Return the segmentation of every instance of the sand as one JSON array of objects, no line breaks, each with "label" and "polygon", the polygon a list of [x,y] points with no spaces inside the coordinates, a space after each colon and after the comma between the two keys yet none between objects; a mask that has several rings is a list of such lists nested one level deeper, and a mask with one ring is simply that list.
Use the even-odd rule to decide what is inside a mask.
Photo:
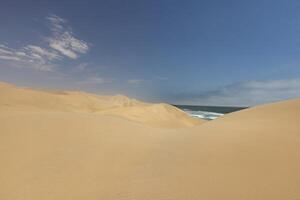
[{"label": "sand", "polygon": [[0,89],[0,200],[79,200],[83,199],[96,200],[141,200],[146,199],[167,200],[197,200],[201,199],[210,200],[220,199],[227,200],[265,200],[300,199],[300,124],[300,100],[293,100],[255,107],[226,115],[215,120],[207,122],[190,118],[178,109],[166,104],[153,104],[145,103],[122,96],[112,97],[95,95],[79,92],[48,92],[16,87],[2,83]]},{"label": "sand", "polygon": [[152,104],[143,102],[120,95],[112,96],[101,96],[78,91],[49,91],[35,90],[28,88],[22,88],[0,82],[0,110],[12,112],[16,111],[31,112],[64,112],[93,114],[93,116],[100,115],[109,115],[119,117],[139,123],[142,123],[149,126],[171,128],[191,127],[205,122],[205,120],[191,118],[185,113],[176,107],[166,104]]}]

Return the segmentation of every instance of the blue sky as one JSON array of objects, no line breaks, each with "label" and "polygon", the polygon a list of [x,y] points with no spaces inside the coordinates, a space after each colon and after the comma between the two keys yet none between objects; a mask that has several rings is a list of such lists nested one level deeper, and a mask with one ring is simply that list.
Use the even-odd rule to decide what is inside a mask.
[{"label": "blue sky", "polygon": [[82,90],[104,94],[123,94],[143,100],[158,102],[163,101],[171,103],[211,105],[237,105],[248,106],[291,98],[300,97],[300,2],[289,0],[254,0],[250,1],[232,0],[192,0],[186,1],[168,0],[152,1],[134,0],[126,1],[122,0],[74,1],[63,0],[33,1],[22,0],[1,2],[0,11],[0,80],[30,87],[70,90]]}]

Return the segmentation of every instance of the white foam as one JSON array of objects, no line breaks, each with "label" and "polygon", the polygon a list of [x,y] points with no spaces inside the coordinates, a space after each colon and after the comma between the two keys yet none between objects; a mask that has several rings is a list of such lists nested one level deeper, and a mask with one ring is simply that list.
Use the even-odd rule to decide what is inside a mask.
[{"label": "white foam", "polygon": [[202,111],[193,111],[186,109],[183,110],[188,114],[193,117],[209,120],[212,120],[217,118],[225,114],[212,112]]}]

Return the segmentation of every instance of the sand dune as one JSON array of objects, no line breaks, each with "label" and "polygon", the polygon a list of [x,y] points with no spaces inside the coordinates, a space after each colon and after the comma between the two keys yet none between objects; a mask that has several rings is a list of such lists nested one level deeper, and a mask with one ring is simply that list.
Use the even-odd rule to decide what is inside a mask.
[{"label": "sand dune", "polygon": [[[119,101],[118,96],[116,103],[109,104],[105,99],[110,97],[91,96],[84,93],[55,94],[30,90],[31,97],[25,94],[29,90],[1,84],[0,92],[0,199],[17,200],[67,200],[82,199],[97,200],[102,199],[120,200],[151,199],[164,200],[168,199],[181,200],[185,199],[194,200],[204,199],[209,200],[248,200],[252,199],[265,200],[293,200],[300,199],[300,124],[300,100],[294,100],[261,106],[226,115],[218,119],[195,126],[177,129],[166,129],[172,125],[176,128],[178,123],[192,125],[193,121],[187,123],[181,112],[171,106],[163,104],[152,105],[136,101]],[[145,116],[149,112],[154,114]],[[141,120],[139,116],[146,117]]]},{"label": "sand dune", "polygon": [[60,91],[56,92],[50,91],[34,90],[27,88],[20,88],[4,83],[0,83],[0,110],[35,112],[47,111],[56,112],[74,112],[112,115],[124,118],[133,121],[159,127],[172,128],[186,127],[198,125],[204,122],[204,120],[191,118],[182,111],[168,104],[154,104],[146,103],[120,95],[112,96],[101,96],[93,94],[75,91]]},{"label": "sand dune", "polygon": [[260,106],[230,114],[199,126],[191,128],[182,135],[183,131],[179,131],[178,134],[172,136],[172,142],[164,154],[157,154],[155,163],[159,163],[160,170],[163,171],[168,184],[168,189],[176,191],[176,199],[226,199],[230,200],[253,199],[265,200],[296,199],[300,199],[300,127],[299,123],[300,115],[300,100],[292,100],[284,102]]},{"label": "sand dune", "polygon": [[35,110],[42,111],[40,110],[49,111],[58,111],[81,112],[94,112],[98,111],[117,107],[121,107],[137,105],[141,105],[145,104],[134,99],[129,99],[128,97],[119,95],[115,96],[100,96],[88,93],[75,91],[57,91],[59,92],[49,91],[35,90],[27,88],[19,88],[9,84],[1,83],[0,86],[0,97],[1,95],[0,104],[1,107],[5,106],[17,109],[17,108],[29,111]]},{"label": "sand dune", "polygon": [[189,117],[187,117],[185,113],[171,105],[160,103],[162,104],[154,104],[138,105],[127,107],[118,107],[118,108],[101,111],[99,113],[108,115],[119,116],[138,122],[158,127],[172,128],[190,127],[201,124],[205,121],[203,120],[196,119]]}]

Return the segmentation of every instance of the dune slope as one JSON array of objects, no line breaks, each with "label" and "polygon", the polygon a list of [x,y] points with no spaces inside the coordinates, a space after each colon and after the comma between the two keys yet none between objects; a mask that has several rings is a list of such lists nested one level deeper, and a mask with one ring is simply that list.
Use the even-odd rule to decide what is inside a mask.
[{"label": "dune slope", "polygon": [[300,115],[300,100],[293,100],[284,102],[261,106],[230,114],[185,131],[178,131],[178,134],[174,134],[163,153],[157,153],[155,160],[163,174],[161,179],[166,180],[167,187],[170,191],[176,191],[176,199],[222,199],[235,200],[248,199],[271,200],[290,199],[292,200],[300,198],[300,127],[299,123]]},{"label": "dune slope", "polygon": [[13,111],[38,112],[44,111],[57,112],[72,112],[83,113],[112,115],[124,118],[136,122],[158,127],[173,128],[186,127],[198,125],[206,121],[193,118],[190,117],[182,111],[168,104],[154,104],[146,103],[120,95],[112,96],[101,96],[88,93],[73,91],[62,91],[56,92],[50,91],[34,90],[27,88],[20,88],[4,83],[0,83],[0,110]]},{"label": "dune slope", "polygon": [[[252,199],[265,200],[300,199],[300,128],[299,124],[300,114],[300,100],[293,100],[284,102],[261,106],[226,115],[218,119],[188,128],[180,129],[168,129],[149,126],[147,123],[155,123],[150,119],[146,118],[138,123],[134,118],[122,117],[122,112],[129,113],[135,117],[145,112],[140,111],[139,107],[155,113],[166,112],[161,109],[173,109],[163,104],[144,106],[139,104],[132,107],[126,107],[126,111],[116,107],[110,109],[109,114],[98,114],[104,110],[95,112],[71,111],[31,108],[11,104],[0,107],[0,199],[19,200],[67,200],[82,199],[97,200],[101,199],[114,200],[152,199],[163,200],[169,199],[180,200],[184,199],[195,200],[203,199],[210,200],[222,199],[227,200],[248,200]],[[161,117],[156,120],[165,120]]]}]

